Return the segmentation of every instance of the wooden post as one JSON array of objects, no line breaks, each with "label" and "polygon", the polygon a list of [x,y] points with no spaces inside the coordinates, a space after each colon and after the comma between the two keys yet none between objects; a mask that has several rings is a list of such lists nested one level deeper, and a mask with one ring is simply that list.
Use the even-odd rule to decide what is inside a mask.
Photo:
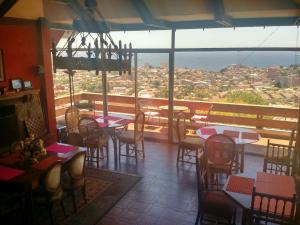
[{"label": "wooden post", "polygon": [[296,139],[295,148],[295,152],[296,154],[295,159],[294,161],[296,165],[294,165],[294,169],[299,170],[297,171],[300,176],[300,101],[299,104],[298,119],[297,128]]},{"label": "wooden post", "polygon": [[134,80],[135,88],[134,86],[135,90],[135,114],[137,114],[137,110],[138,94],[138,80],[137,75],[138,77],[137,68],[137,52],[135,52],[134,55]]},{"label": "wooden post", "polygon": [[[106,116],[108,115],[108,106],[107,89],[107,77],[106,70],[105,66],[102,66],[102,89],[103,111],[103,115]],[[105,53],[103,39],[103,35],[101,32],[100,37],[100,44],[101,56],[101,60],[105,60]]]},{"label": "wooden post", "polygon": [[174,95],[174,58],[175,40],[175,29],[172,29],[171,40],[171,50],[169,54],[169,93],[168,91],[169,95],[168,120],[168,140],[171,144],[173,141],[173,113]]}]

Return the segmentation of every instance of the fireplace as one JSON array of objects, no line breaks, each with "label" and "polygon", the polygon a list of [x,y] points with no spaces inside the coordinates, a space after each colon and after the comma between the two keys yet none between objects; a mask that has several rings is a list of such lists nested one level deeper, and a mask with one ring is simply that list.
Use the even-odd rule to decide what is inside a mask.
[{"label": "fireplace", "polygon": [[16,112],[15,105],[8,105],[4,106],[0,106],[0,126],[1,132],[0,145],[0,149],[6,149],[15,141],[19,138],[19,130]]},{"label": "fireplace", "polygon": [[[42,123],[43,131],[47,132],[45,124],[44,116],[43,111],[40,100],[39,90],[27,90],[3,96],[4,95],[0,96],[0,153],[8,150],[11,144],[18,139],[22,139],[28,136],[28,128],[34,131],[40,131],[36,127],[36,123]],[[30,127],[27,126],[30,122]],[[34,135],[38,138],[40,136]]]}]

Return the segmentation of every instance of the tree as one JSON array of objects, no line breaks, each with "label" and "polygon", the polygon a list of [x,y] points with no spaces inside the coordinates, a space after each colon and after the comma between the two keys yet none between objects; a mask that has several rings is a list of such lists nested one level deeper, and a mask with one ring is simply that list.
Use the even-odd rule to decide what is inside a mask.
[{"label": "tree", "polygon": [[282,88],[282,85],[280,81],[275,81],[277,82],[273,85],[278,88]]},{"label": "tree", "polygon": [[225,100],[226,102],[235,103],[254,104],[261,105],[265,105],[269,103],[259,95],[259,94],[247,91],[232,91],[227,94],[226,93]]}]

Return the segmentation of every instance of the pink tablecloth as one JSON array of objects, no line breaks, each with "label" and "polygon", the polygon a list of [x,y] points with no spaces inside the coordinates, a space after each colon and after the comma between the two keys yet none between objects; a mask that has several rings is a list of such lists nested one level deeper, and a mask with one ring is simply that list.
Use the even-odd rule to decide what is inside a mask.
[{"label": "pink tablecloth", "polygon": [[2,180],[7,181],[12,179],[22,174],[23,173],[25,172],[22,170],[17,169],[4,166],[0,165],[0,180]]},{"label": "pink tablecloth", "polygon": [[61,158],[53,156],[49,156],[51,157],[48,157],[40,161],[32,166],[32,168],[40,170],[45,170],[54,163],[60,160],[61,160]]},{"label": "pink tablecloth", "polygon": [[76,149],[77,147],[69,145],[59,144],[55,143],[57,144],[53,144],[45,148],[49,152],[61,153],[65,154]]},{"label": "pink tablecloth", "polygon": [[212,135],[217,134],[217,132],[215,128],[201,128],[201,131],[202,135]]}]

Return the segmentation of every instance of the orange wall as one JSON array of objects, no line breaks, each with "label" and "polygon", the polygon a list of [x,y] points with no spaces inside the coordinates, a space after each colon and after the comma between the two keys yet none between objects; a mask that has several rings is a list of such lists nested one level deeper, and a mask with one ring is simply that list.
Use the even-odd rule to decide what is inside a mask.
[{"label": "orange wall", "polygon": [[[51,50],[51,39],[58,39],[62,34],[61,32],[55,33],[55,31],[50,31],[45,23],[40,23],[33,21],[26,21],[22,22],[13,22],[0,24],[0,47],[3,51],[5,71],[6,78],[4,82],[0,82],[0,87],[10,87],[10,79],[20,78],[24,80],[31,80],[34,89],[41,89],[41,97],[46,96],[46,101],[48,121],[47,121],[50,132],[53,136],[52,141],[56,141],[56,128],[55,111],[52,74],[51,57],[50,48]],[[37,65],[43,65],[45,72],[44,76],[40,77],[37,74]]]},{"label": "orange wall", "polygon": [[40,88],[40,82],[38,76],[35,75],[36,67],[39,63],[37,47],[38,47],[37,34],[37,28],[34,22],[18,25],[0,24],[0,47],[3,51],[6,81],[4,82],[0,82],[1,87],[5,86],[9,86],[10,79],[20,78],[24,80],[31,80],[34,88]]}]

